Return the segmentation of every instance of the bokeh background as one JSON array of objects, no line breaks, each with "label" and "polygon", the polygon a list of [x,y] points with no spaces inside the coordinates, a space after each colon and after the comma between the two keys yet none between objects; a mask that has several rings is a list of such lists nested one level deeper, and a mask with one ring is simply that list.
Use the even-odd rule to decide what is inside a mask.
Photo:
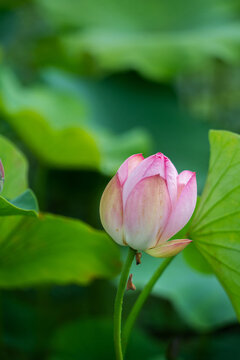
[{"label": "bokeh background", "polygon": [[[231,0],[160,0],[0,0],[0,133],[10,139],[25,155],[29,162],[29,184],[36,194],[42,211],[78,219],[101,230],[98,210],[101,194],[110,178],[124,159],[134,153],[142,152],[146,156],[159,150],[169,156],[179,171],[187,169],[197,172],[199,196],[203,188],[207,174],[209,155],[208,132],[211,128],[240,132],[240,2]],[[219,360],[240,358],[240,329],[230,301],[208,266],[195,252],[194,245],[176,258],[154,290],[140,316],[130,344],[126,359],[172,360],[189,359]],[[64,286],[51,283],[31,287],[1,290],[1,360],[38,360],[113,359],[112,317],[116,280],[97,279],[85,287],[70,282]],[[141,267],[134,270],[137,292],[126,295],[125,314],[151,274],[160,262],[145,255]]]}]

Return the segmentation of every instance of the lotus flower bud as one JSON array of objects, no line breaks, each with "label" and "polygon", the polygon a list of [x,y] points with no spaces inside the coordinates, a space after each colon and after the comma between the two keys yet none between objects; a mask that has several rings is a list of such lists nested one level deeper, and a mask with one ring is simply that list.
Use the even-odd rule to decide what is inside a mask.
[{"label": "lotus flower bud", "polygon": [[4,179],[5,178],[3,165],[1,159],[0,161],[0,191],[1,193],[3,189]]},{"label": "lotus flower bud", "polygon": [[187,239],[175,240],[168,240],[184,227],[191,217],[196,206],[197,192],[196,174],[190,171],[184,171],[179,174],[170,160],[160,152],[145,159],[141,154],[137,154],[130,157],[121,165],[117,173],[108,184],[102,196],[100,204],[100,215],[102,224],[107,233],[112,237],[114,241],[121,245],[127,245],[134,249],[144,251],[155,257],[167,257],[175,255],[186,247],[192,241]]}]

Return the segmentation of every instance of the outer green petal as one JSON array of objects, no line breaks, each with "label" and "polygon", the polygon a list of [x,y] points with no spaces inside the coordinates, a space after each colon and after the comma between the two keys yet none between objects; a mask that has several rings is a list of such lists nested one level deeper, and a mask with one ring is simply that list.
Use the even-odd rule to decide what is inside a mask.
[{"label": "outer green petal", "polygon": [[171,257],[176,255],[186,247],[192,240],[184,239],[180,239],[182,240],[172,240],[160,245],[150,249],[146,250],[147,251],[145,252],[154,257],[164,258],[167,257]]},{"label": "outer green petal", "polygon": [[100,204],[100,215],[102,224],[107,233],[112,237],[114,241],[121,245],[124,245],[123,236],[123,217],[122,194],[122,190],[119,179],[118,180],[118,175],[115,175],[109,183],[103,193]]}]

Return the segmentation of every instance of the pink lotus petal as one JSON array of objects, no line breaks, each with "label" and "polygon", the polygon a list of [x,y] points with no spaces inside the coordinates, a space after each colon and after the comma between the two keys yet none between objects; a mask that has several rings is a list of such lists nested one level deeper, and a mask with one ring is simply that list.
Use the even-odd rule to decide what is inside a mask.
[{"label": "pink lotus petal", "polygon": [[125,245],[123,239],[123,217],[122,194],[122,189],[117,175],[115,175],[109,183],[103,193],[100,204],[100,215],[102,224],[107,233],[120,245]]},{"label": "pink lotus petal", "polygon": [[168,240],[185,226],[190,219],[194,211],[196,205],[197,197],[197,189],[196,174],[192,173],[190,180],[188,182],[183,188],[175,206],[171,212],[166,227],[161,235],[159,240],[159,244],[164,242]]},{"label": "pink lotus petal", "polygon": [[148,250],[145,252],[154,257],[164,258],[167,257],[171,257],[176,255],[181,251],[190,243],[191,243],[191,240],[185,239],[182,239],[178,240],[172,240],[157,246]]},{"label": "pink lotus petal", "polygon": [[183,189],[193,175],[194,173],[190,171],[186,170],[184,171],[183,171],[178,175],[177,180],[178,193],[177,197],[179,198],[180,195]]},{"label": "pink lotus petal", "polygon": [[137,184],[139,182],[143,179],[148,176],[151,176],[159,174],[159,168],[162,164],[162,160],[157,158],[156,159],[156,155],[153,155],[147,158],[146,158],[133,170],[131,174],[128,178],[123,188],[123,206],[125,207],[126,202],[129,195],[134,188]]},{"label": "pink lotus petal", "polygon": [[182,184],[186,185],[191,178],[194,174],[194,172],[186,170],[182,171],[178,176],[177,181],[178,179],[178,184]]},{"label": "pink lotus petal", "polygon": [[177,196],[177,176],[178,174],[174,166],[168,158],[161,153],[156,154],[151,156],[145,159],[133,170],[131,174],[128,178],[123,188],[123,202],[124,208],[128,197],[138,182],[145,178],[157,175],[159,175],[166,180],[169,193],[171,201],[175,203]]},{"label": "pink lotus petal", "polygon": [[130,174],[133,170],[135,168],[144,160],[144,157],[141,155],[143,154],[137,154],[130,156],[120,167],[117,173],[118,175],[121,186],[123,186]]},{"label": "pink lotus petal", "polygon": [[4,180],[5,176],[4,172],[4,168],[1,160],[0,158],[0,178]]},{"label": "pink lotus petal", "polygon": [[164,155],[165,161],[165,177],[167,184],[168,189],[172,205],[173,206],[174,206],[177,200],[177,181],[178,173],[175,167],[169,159],[165,156]]},{"label": "pink lotus petal", "polygon": [[124,230],[126,243],[131,247],[137,250],[144,250],[155,245],[159,235],[158,235],[164,227],[169,214],[170,208],[171,206],[168,192],[165,180],[158,175],[142,179],[133,189],[127,200],[124,211]]}]

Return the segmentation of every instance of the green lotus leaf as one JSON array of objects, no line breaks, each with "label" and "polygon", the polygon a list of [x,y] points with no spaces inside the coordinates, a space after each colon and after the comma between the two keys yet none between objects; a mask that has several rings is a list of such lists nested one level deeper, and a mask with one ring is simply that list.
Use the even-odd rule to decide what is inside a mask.
[{"label": "green lotus leaf", "polygon": [[211,154],[207,181],[196,212],[189,230],[189,235],[198,249],[209,263],[228,294],[236,311],[238,317],[240,320],[240,179],[240,136],[231,132],[223,131],[210,131],[210,138]]}]

